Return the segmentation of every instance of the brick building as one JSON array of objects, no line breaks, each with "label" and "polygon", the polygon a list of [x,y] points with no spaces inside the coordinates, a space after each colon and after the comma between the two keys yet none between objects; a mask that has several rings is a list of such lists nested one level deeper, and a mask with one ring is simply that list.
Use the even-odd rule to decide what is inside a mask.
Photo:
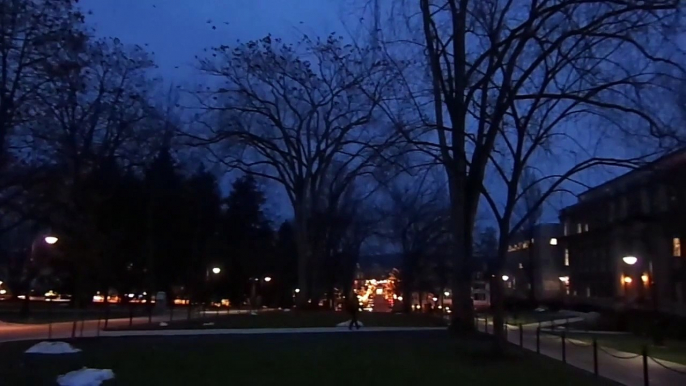
[{"label": "brick building", "polygon": [[664,312],[686,313],[686,257],[680,246],[686,237],[686,151],[678,151],[587,191],[579,196],[578,203],[561,211],[560,218],[564,227],[562,244],[565,249],[565,260],[569,265],[569,279],[567,283],[569,290],[570,300],[603,306],[627,306],[639,308],[658,308]]},{"label": "brick building", "polygon": [[507,253],[504,273],[508,276],[505,285],[506,295],[522,299],[528,298],[533,285],[535,300],[542,301],[561,298],[563,289],[559,278],[566,275],[566,270],[564,264],[564,253],[559,241],[562,234],[562,224],[551,223],[549,224],[538,224],[532,229],[518,233],[513,237]]}]

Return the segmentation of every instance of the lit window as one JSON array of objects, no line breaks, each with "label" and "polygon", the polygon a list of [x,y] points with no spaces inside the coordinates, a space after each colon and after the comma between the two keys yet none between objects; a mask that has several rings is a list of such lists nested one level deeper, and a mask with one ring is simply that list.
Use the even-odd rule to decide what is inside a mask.
[{"label": "lit window", "polygon": [[523,264],[521,263],[519,263],[519,269],[523,269]]},{"label": "lit window", "polygon": [[569,266],[569,253],[568,249],[565,249],[564,262],[564,264],[565,266]]},{"label": "lit window", "polygon": [[681,256],[681,249],[680,238],[673,238],[673,256]]},{"label": "lit window", "polygon": [[558,243],[558,242],[557,238],[551,238],[550,241],[550,245],[557,245]]},{"label": "lit window", "polygon": [[584,227],[584,231],[587,232],[589,231],[589,224],[585,224]]},{"label": "lit window", "polygon": [[579,223],[577,225],[577,233],[581,233],[582,231],[582,225],[583,224]]}]

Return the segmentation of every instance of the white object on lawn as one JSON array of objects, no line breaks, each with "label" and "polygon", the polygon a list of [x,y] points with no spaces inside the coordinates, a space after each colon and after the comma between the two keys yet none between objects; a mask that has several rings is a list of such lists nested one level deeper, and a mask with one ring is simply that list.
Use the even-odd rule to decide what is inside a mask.
[{"label": "white object on lawn", "polygon": [[282,310],[285,312],[289,312],[292,310],[288,308],[286,308]]},{"label": "white object on lawn", "polygon": [[214,326],[214,322],[208,322],[206,323],[201,324],[204,326]]},{"label": "white object on lawn", "polygon": [[25,353],[34,354],[69,354],[79,352],[82,350],[76,348],[65,342],[61,342],[57,341],[53,342],[44,341],[36,344],[31,347],[25,351]]},{"label": "white object on lawn", "polygon": [[[350,324],[351,320],[347,320],[349,321],[342,322],[337,324],[336,326],[339,327],[348,327]],[[362,322],[358,321],[359,326],[362,327],[364,326]]]},{"label": "white object on lawn", "polygon": [[255,316],[259,315],[258,314],[256,311],[252,311],[251,310],[250,315]]},{"label": "white object on lawn", "polygon": [[93,369],[85,367],[82,369],[70,372],[64,375],[57,376],[57,383],[61,386],[98,386],[104,381],[114,379],[114,374],[112,370],[106,369]]},{"label": "white object on lawn", "polygon": [[164,327],[168,326],[168,323],[164,322],[160,322],[159,325],[159,326]]}]

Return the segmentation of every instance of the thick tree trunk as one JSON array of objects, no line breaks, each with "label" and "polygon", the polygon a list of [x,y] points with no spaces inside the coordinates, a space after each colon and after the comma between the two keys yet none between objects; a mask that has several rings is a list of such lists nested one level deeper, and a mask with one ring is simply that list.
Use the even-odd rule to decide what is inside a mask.
[{"label": "thick tree trunk", "polygon": [[472,295],[472,279],[471,260],[472,256],[471,235],[472,227],[468,220],[465,209],[466,203],[465,186],[460,181],[464,182],[464,178],[457,179],[453,177],[449,179],[451,199],[451,210],[454,240],[456,247],[456,254],[454,262],[453,289],[453,309],[451,324],[451,330],[462,333],[470,333],[475,331],[474,320],[474,311]]},{"label": "thick tree trunk", "polygon": [[[494,313],[493,320],[493,344],[494,354],[499,355],[503,354],[506,346],[506,340],[504,332],[504,326],[505,312],[504,305],[505,301],[504,282],[500,279],[503,272],[503,267],[507,252],[507,238],[501,235],[500,240],[495,270],[495,276],[492,280],[491,285],[491,296],[492,308]],[[500,232],[504,233],[502,228]]]}]

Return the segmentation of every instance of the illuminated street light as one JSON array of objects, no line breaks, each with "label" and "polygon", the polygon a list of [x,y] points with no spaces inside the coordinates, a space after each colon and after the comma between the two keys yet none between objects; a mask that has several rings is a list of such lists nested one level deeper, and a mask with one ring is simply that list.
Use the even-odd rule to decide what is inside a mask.
[{"label": "illuminated street light", "polygon": [[434,302],[438,301],[438,298],[437,297],[433,297],[432,299]]},{"label": "illuminated street light", "polygon": [[272,279],[272,278],[268,276],[264,278],[265,283],[266,282],[270,282]]},{"label": "illuminated street light", "polygon": [[52,245],[58,242],[59,239],[57,237],[53,236],[46,236],[44,239],[44,241],[48,244]]},{"label": "illuminated street light", "polygon": [[448,297],[450,295],[449,291],[445,291],[444,294],[444,296]]},{"label": "illuminated street light", "polygon": [[622,258],[623,262],[629,265],[634,265],[637,261],[638,260],[637,257],[633,256],[626,256]]},{"label": "illuminated street light", "polygon": [[562,276],[560,278],[559,276],[559,280],[562,282],[567,283],[569,282],[569,276]]},{"label": "illuminated street light", "polygon": [[403,299],[402,295],[401,297],[400,295],[398,298],[399,301],[402,301]]},{"label": "illuminated street light", "polygon": [[219,274],[221,272],[221,268],[217,267],[213,267],[215,268],[212,268],[212,272],[215,274]]},{"label": "illuminated street light", "polygon": [[299,293],[300,291],[299,287],[298,289],[297,287],[295,290],[295,293]]},{"label": "illuminated street light", "polygon": [[505,281],[509,280],[509,276],[507,275],[502,275],[502,280]]},{"label": "illuminated street light", "polygon": [[628,284],[632,283],[632,278],[630,277],[624,277],[624,280],[623,278],[624,283]]},{"label": "illuminated street light", "polygon": [[643,274],[641,277],[641,280],[644,282],[642,283],[647,283],[649,279],[649,276],[647,274]]}]

